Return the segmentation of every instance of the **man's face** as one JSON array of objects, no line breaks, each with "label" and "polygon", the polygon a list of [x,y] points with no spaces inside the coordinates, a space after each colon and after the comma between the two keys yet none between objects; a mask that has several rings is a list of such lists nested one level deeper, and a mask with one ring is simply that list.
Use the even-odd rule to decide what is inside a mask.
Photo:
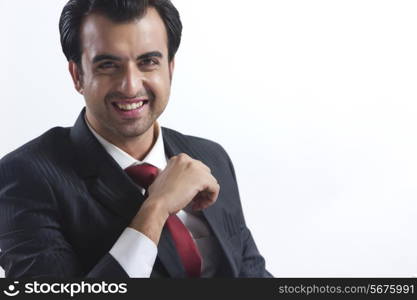
[{"label": "man's face", "polygon": [[74,63],[70,61],[70,71],[78,91],[83,94],[86,102],[86,113],[87,119],[94,129],[105,138],[114,143],[122,143],[151,131],[155,121],[164,110],[167,104],[170,92],[171,75],[173,70],[174,62],[168,63],[167,33],[163,22],[156,10],[151,7],[141,19],[127,23],[114,23],[103,15],[93,14],[87,17],[81,27],[82,63],[82,70],[81,74]]}]

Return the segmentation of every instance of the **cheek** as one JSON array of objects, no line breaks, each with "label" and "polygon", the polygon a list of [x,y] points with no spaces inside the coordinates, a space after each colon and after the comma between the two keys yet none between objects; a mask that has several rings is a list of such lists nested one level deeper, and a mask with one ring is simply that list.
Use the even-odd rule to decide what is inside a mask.
[{"label": "cheek", "polygon": [[[169,95],[170,89],[170,81],[169,74],[164,72],[165,73],[156,73],[151,76],[149,81],[152,89],[156,96],[156,97],[160,97],[165,98]],[[166,99],[163,100],[166,101]]]},{"label": "cheek", "polygon": [[92,79],[90,79],[85,81],[84,86],[84,96],[88,102],[95,102],[104,101],[105,95],[107,94],[107,90],[110,85],[111,84],[102,80]]}]

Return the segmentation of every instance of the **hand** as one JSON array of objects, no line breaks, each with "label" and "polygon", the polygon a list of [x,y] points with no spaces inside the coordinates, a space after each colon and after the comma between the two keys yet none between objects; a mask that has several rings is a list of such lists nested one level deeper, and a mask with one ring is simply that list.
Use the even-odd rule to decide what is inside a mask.
[{"label": "hand", "polygon": [[217,199],[219,193],[220,187],[216,180],[211,174],[211,170],[201,162],[192,158],[185,154],[180,154],[173,157],[169,160],[165,169],[161,171],[153,183],[148,189],[148,197],[144,202],[136,215],[132,220],[129,227],[133,228],[145,235],[158,245],[163,227],[169,215],[174,214],[189,205],[195,210],[201,210],[206,208],[213,204]]},{"label": "hand", "polygon": [[194,210],[202,210],[212,205],[217,199],[220,187],[216,179],[212,176],[211,171],[207,166],[200,161],[193,159],[186,154],[180,154],[173,157],[169,160],[165,169],[161,171],[153,183],[148,189],[148,193],[147,204],[158,201],[160,205],[168,215],[176,213],[190,204]]}]

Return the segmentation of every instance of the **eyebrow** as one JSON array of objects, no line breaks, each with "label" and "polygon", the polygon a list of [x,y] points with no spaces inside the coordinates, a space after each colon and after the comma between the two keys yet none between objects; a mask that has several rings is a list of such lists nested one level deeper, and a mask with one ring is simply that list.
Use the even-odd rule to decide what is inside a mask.
[{"label": "eyebrow", "polygon": [[93,64],[94,64],[101,61],[106,60],[112,60],[119,61],[123,60],[119,57],[113,55],[107,54],[99,54],[101,55],[96,55],[93,59]]},{"label": "eyebrow", "polygon": [[137,60],[145,59],[153,57],[157,57],[162,58],[163,56],[161,52],[157,51],[151,51],[153,52],[149,52],[141,55],[137,57]]},{"label": "eyebrow", "polygon": [[[122,58],[119,57],[114,55],[108,54],[99,54],[94,57],[92,62],[95,64],[101,61],[106,60],[122,61]],[[157,57],[162,58],[163,56],[164,55],[160,52],[158,51],[152,51],[138,56],[136,59],[137,60],[148,59],[146,58]]]}]

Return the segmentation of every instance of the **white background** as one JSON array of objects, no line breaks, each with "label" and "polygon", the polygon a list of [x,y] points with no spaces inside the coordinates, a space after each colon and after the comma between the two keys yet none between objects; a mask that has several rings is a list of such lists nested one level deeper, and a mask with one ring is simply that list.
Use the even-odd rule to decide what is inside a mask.
[{"label": "white background", "polygon": [[[170,104],[162,119],[162,124],[186,133],[213,139],[224,146],[234,161],[247,222],[270,271],[276,276],[411,276],[417,272],[417,134],[417,90],[417,1],[354,0],[338,1],[215,0],[209,1],[173,0],[181,14],[184,27],[183,41],[177,57],[175,76]],[[0,157],[54,126],[72,126],[83,105],[83,100],[73,89],[59,42],[58,25],[59,14],[66,1],[14,1],[0,0],[1,72]]]}]

